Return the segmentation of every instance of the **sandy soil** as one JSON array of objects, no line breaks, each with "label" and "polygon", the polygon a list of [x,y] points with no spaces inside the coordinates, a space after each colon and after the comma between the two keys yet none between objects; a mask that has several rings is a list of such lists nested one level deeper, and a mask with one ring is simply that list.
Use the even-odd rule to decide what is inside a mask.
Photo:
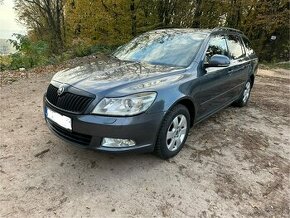
[{"label": "sandy soil", "polygon": [[192,129],[185,147],[178,156],[168,161],[163,161],[150,154],[131,154],[116,155],[79,149],[64,142],[49,132],[42,115],[42,96],[53,74],[36,75],[32,78],[22,79],[0,88],[0,108],[1,116],[0,137],[0,217],[152,217],[289,217],[289,168],[290,164],[289,131],[289,72],[272,72],[260,70],[254,87],[250,104],[243,109],[230,107],[220,112]]}]

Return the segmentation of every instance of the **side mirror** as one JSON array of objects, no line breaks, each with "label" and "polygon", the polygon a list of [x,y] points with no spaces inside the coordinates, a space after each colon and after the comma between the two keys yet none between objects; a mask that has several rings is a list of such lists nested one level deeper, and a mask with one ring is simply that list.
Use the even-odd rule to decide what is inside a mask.
[{"label": "side mirror", "polygon": [[227,56],[223,55],[221,55],[215,54],[217,55],[213,55],[210,59],[208,63],[204,65],[206,68],[209,67],[226,67],[230,65],[230,60]]}]

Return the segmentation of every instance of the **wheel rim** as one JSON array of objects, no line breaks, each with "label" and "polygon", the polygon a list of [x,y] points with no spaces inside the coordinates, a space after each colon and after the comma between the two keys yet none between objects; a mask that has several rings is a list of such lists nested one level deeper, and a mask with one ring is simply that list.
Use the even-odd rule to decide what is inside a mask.
[{"label": "wheel rim", "polygon": [[243,102],[246,103],[249,97],[250,93],[251,86],[250,82],[247,82],[245,88],[243,95]]},{"label": "wheel rim", "polygon": [[187,120],[185,116],[181,114],[175,117],[169,127],[167,132],[166,141],[167,148],[171,151],[174,151],[178,149],[183,142],[186,136],[187,130]]}]

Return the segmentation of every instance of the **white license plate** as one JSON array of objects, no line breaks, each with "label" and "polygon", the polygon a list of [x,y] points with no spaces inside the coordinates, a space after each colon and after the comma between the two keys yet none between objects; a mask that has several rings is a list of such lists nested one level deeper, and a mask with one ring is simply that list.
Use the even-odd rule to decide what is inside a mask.
[{"label": "white license plate", "polygon": [[47,108],[46,113],[47,118],[53,121],[64,128],[70,130],[72,130],[72,123],[71,118],[60,114],[51,110],[52,109]]}]

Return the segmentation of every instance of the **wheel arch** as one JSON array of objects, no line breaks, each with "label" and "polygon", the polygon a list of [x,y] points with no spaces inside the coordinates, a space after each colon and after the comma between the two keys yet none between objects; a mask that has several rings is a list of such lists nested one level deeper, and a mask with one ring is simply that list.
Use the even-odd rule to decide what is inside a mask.
[{"label": "wheel arch", "polygon": [[195,105],[193,100],[191,98],[187,97],[182,97],[184,98],[179,99],[172,104],[172,105],[169,109],[169,110],[173,108],[174,107],[179,104],[184,106],[188,109],[190,116],[190,127],[192,127],[194,123],[196,115],[196,105]]}]

